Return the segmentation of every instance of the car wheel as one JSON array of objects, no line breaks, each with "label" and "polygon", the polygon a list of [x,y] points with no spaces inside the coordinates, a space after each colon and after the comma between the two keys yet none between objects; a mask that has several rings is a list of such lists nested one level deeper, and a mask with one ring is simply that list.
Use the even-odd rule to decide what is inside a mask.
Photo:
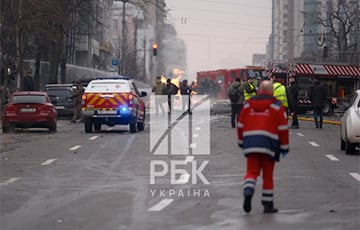
[{"label": "car wheel", "polygon": [[144,113],[143,119],[141,121],[137,122],[137,128],[139,131],[143,131],[145,127],[145,115]]},{"label": "car wheel", "polygon": [[87,133],[91,133],[93,128],[93,125],[90,119],[86,119],[85,121],[84,119],[84,124],[86,134]]},{"label": "car wheel", "polygon": [[56,122],[53,126],[49,127],[49,132],[56,132],[57,130],[57,125]]},{"label": "car wheel", "polygon": [[332,113],[332,106],[330,102],[329,101],[325,101],[323,109],[323,113],[324,115],[328,115]]},{"label": "car wheel", "polygon": [[136,123],[130,123],[129,126],[131,134],[132,133],[136,133],[137,131]]},{"label": "car wheel", "polygon": [[355,144],[353,144],[348,141],[346,141],[345,148],[345,153],[348,154],[354,154],[356,149],[356,148]]},{"label": "car wheel", "polygon": [[8,133],[10,131],[10,127],[6,126],[3,126],[2,129],[3,134],[4,133]]},{"label": "car wheel", "polygon": [[100,131],[101,129],[101,123],[96,123],[95,121],[94,126],[94,130],[96,131]]},{"label": "car wheel", "polygon": [[341,141],[340,146],[341,151],[342,150],[346,150],[345,149],[346,142],[340,138],[340,143]]}]

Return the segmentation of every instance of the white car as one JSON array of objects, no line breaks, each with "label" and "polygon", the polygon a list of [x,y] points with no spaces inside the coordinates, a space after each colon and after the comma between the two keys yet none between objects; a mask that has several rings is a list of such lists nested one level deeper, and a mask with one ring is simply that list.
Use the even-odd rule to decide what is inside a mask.
[{"label": "white car", "polygon": [[348,108],[341,118],[341,150],[345,150],[347,155],[348,154],[354,154],[356,151],[356,147],[360,147],[360,89],[358,89],[354,94],[353,98],[351,99],[350,104]]}]

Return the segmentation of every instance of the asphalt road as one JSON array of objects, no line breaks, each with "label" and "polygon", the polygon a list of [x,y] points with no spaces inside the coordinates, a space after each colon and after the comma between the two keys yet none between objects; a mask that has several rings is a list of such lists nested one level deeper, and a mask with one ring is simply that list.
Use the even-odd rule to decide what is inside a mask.
[{"label": "asphalt road", "polygon": [[[50,229],[99,230],[132,229],[137,230],[174,229],[178,230],[189,229],[286,229],[353,230],[360,229],[359,217],[360,205],[359,187],[360,183],[359,155],[346,155],[340,149],[339,128],[336,124],[326,123],[323,129],[314,129],[312,122],[300,120],[300,129],[290,131],[290,154],[276,165],[275,178],[275,204],[280,211],[276,214],[263,214],[260,200],[261,190],[261,178],[259,178],[253,203],[253,211],[246,215],[242,209],[242,183],[245,170],[245,159],[236,144],[235,129],[230,129],[230,118],[228,113],[224,112],[223,104],[208,103],[205,107],[198,106],[191,117],[174,112],[169,120],[167,115],[157,117],[153,115],[149,118],[145,131],[131,134],[126,126],[105,127],[101,132],[88,134],[84,132],[83,124],[60,120],[58,124],[58,132],[54,134],[39,129],[21,130],[8,134],[0,134],[1,142],[0,168],[1,230],[35,230]],[[159,174],[167,167],[169,172],[163,176]],[[158,173],[155,177],[151,169]]]}]

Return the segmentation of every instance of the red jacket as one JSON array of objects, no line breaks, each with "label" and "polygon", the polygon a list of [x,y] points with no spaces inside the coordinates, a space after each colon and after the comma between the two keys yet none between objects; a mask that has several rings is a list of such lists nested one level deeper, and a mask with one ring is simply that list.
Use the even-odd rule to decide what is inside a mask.
[{"label": "red jacket", "polygon": [[281,102],[271,95],[265,92],[260,92],[259,94],[253,97],[246,102],[238,118],[238,129],[237,127],[239,145],[243,150],[245,156],[252,153],[259,153],[268,155],[278,162],[280,154],[281,153],[285,156],[289,150],[289,145],[288,122],[285,109]]}]

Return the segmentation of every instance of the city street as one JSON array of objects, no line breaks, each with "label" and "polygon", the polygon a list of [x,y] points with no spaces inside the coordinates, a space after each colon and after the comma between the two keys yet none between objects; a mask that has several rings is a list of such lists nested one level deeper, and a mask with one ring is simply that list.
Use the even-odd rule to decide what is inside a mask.
[{"label": "city street", "polygon": [[[340,150],[339,125],[325,124],[323,129],[315,129],[312,122],[300,121],[300,129],[290,130],[290,153],[276,165],[275,176],[275,206],[280,209],[278,214],[263,214],[260,198],[261,194],[261,177],[257,183],[252,212],[246,215],[242,208],[242,183],[245,170],[245,159],[238,146],[235,129],[230,129],[230,115],[222,111],[221,105],[213,105],[208,116],[203,114],[200,106],[194,109],[192,117],[185,115],[175,117],[167,134],[173,137],[167,140],[181,144],[183,136],[187,137],[186,132],[191,133],[192,138],[189,148],[185,146],[193,155],[154,155],[150,134],[168,120],[166,115],[159,119],[148,118],[145,131],[131,134],[126,126],[105,127],[101,132],[85,134],[83,123],[71,123],[67,120],[58,120],[58,133],[52,134],[40,129],[20,130],[7,134],[0,134],[1,143],[0,150],[1,219],[0,226],[1,230],[38,230],[43,229],[106,230],[135,229],[133,230],[172,229],[180,230],[189,229],[293,229],[354,230],[360,228],[359,217],[360,208],[359,191],[360,176],[359,155],[347,155]],[[166,162],[178,162],[177,169],[185,168],[188,173],[176,174],[177,184],[172,183],[170,176],[171,166],[166,177],[155,177],[155,183],[151,183],[151,164],[154,160]],[[176,130],[185,121],[190,124],[188,131]],[[197,182],[193,183],[194,163],[197,163]],[[198,154],[197,149],[208,149],[210,154]],[[176,143],[167,144],[177,151]],[[162,167],[154,167],[156,172],[160,172]],[[209,124],[210,132],[203,131]],[[185,160],[185,164],[178,163]]]}]

